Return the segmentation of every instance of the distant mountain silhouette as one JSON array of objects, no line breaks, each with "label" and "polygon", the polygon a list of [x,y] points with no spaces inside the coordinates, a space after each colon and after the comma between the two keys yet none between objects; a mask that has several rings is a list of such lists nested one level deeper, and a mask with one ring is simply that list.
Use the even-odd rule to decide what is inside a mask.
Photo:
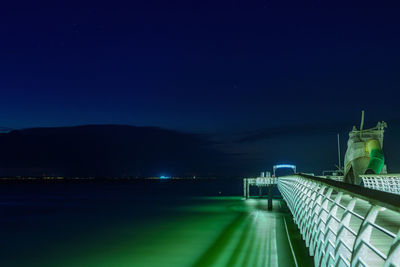
[{"label": "distant mountain silhouette", "polygon": [[13,130],[13,129],[6,127],[1,127],[0,125],[0,133],[3,132],[9,132]]},{"label": "distant mountain silhouette", "polygon": [[194,134],[183,133],[154,127],[141,127],[114,125],[88,125],[86,126],[47,128],[35,128],[20,130],[16,130],[6,133],[0,133],[0,176],[15,175],[33,175],[37,176],[46,175],[110,177],[133,176],[180,175],[205,175],[215,172],[218,162],[223,154],[213,149],[209,142]]}]

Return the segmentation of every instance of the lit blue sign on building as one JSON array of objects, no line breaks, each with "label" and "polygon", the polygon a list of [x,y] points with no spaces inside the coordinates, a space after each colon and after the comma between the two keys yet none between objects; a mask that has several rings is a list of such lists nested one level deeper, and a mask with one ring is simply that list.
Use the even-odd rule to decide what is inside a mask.
[{"label": "lit blue sign on building", "polygon": [[294,173],[296,173],[296,165],[288,164],[277,164],[279,165],[275,165],[273,166],[274,178],[276,175],[276,169],[285,168],[289,168],[293,169]]},{"label": "lit blue sign on building", "polygon": [[279,168],[290,168],[295,169],[296,167],[295,165],[285,164],[280,164],[273,166],[278,169]]}]

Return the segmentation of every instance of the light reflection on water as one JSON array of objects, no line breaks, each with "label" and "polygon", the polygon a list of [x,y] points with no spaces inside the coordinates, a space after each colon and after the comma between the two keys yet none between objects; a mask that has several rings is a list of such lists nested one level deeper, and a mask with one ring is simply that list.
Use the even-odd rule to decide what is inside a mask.
[{"label": "light reflection on water", "polygon": [[[224,266],[228,264],[250,264],[256,266],[269,262],[272,266],[277,262],[275,228],[276,219],[272,213],[267,211],[267,200],[256,200],[252,199],[245,201],[240,197],[199,197],[183,196],[175,193],[165,194],[164,189],[156,191],[150,187],[144,189],[134,184],[114,185],[105,184],[92,187],[86,186],[49,187],[36,193],[37,187],[25,189],[26,195],[12,190],[1,195],[0,206],[4,215],[0,220],[2,232],[0,266],[7,266],[49,266],[207,266]],[[238,187],[240,193],[240,183]]]}]

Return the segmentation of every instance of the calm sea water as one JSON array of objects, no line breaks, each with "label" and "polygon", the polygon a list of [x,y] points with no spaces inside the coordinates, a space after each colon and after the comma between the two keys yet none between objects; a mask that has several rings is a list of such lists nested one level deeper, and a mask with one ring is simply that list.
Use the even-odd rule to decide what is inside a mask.
[{"label": "calm sea water", "polygon": [[218,242],[230,243],[223,240],[215,242],[223,232],[229,231],[232,224],[237,228],[251,214],[266,216],[262,211],[267,207],[265,202],[245,202],[241,200],[242,180],[175,180],[167,181],[147,180],[127,182],[74,182],[4,183],[0,184],[0,266],[188,266],[192,266],[201,261],[207,251]]}]

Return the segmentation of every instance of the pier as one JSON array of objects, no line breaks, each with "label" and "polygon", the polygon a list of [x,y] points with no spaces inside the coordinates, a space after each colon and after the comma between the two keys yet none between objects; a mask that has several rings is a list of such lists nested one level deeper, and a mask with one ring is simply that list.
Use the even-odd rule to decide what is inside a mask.
[{"label": "pier", "polygon": [[[302,242],[307,246],[309,256],[313,256],[314,266],[400,266],[400,174],[366,175],[359,176],[363,181],[363,186],[354,185],[343,182],[343,177],[321,177],[299,173],[291,176],[244,178],[244,196],[247,202],[250,197],[249,190],[250,186],[255,186],[260,188],[277,186],[286,203],[302,237],[298,242]],[[279,207],[272,208],[272,204],[277,205],[272,200],[272,190],[268,190],[268,209],[279,213]],[[291,251],[296,254],[295,250]]]}]

